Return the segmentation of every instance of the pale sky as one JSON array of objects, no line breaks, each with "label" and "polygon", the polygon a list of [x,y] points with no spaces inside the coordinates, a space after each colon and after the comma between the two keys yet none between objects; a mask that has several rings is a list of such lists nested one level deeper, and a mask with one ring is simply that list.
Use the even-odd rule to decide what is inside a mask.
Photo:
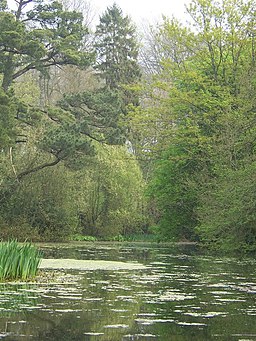
[{"label": "pale sky", "polygon": [[[155,23],[161,21],[162,15],[169,17],[175,16],[178,19],[185,21],[185,4],[190,3],[190,0],[85,0],[85,2],[89,3],[92,10],[96,16],[94,16],[94,24],[98,23],[97,15],[102,15],[108,7],[113,5],[114,2],[118,4],[122,10],[124,15],[129,15],[134,22],[139,25],[144,24]],[[8,4],[11,8],[16,8],[15,0],[7,0]],[[70,0],[70,3],[74,2],[75,3],[83,2],[83,0]]]},{"label": "pale sky", "polygon": [[105,11],[107,7],[112,6],[115,1],[118,4],[122,10],[124,15],[129,15],[135,23],[139,24],[146,21],[152,23],[160,21],[162,14],[171,18],[173,14],[178,19],[184,20],[185,16],[184,14],[185,10],[185,4],[189,4],[190,0],[90,0],[92,6],[101,14]]}]

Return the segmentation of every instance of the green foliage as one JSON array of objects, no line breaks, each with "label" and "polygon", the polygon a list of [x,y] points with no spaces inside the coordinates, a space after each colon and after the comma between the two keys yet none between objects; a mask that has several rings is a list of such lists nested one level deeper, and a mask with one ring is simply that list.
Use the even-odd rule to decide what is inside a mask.
[{"label": "green foliage", "polygon": [[92,242],[97,241],[97,238],[95,236],[91,236],[78,234],[75,234],[70,238],[74,241],[87,241]]},{"label": "green foliage", "polygon": [[[118,146],[98,148],[96,156],[87,156],[81,163],[79,167],[68,167],[64,164],[59,164],[52,168],[47,167],[39,172],[29,174],[18,183],[14,181],[13,186],[8,186],[8,192],[4,195],[2,187],[1,215],[5,221],[1,230],[4,239],[8,238],[8,234],[17,237],[17,233],[26,236],[30,226],[31,239],[54,240],[67,240],[76,232],[85,235],[104,237],[138,231],[145,225],[145,221],[143,207],[144,203],[143,194],[144,183],[141,172],[134,157],[127,152],[125,148]],[[16,161],[17,170],[24,167],[23,162],[29,163],[30,167],[35,163],[43,163],[45,157],[35,152],[32,144],[31,149],[23,149],[22,157]],[[14,227],[20,223],[20,231]]]},{"label": "green foliage", "polygon": [[[116,91],[112,90],[99,89],[91,92],[85,92],[78,94],[66,95],[60,103],[61,108],[69,111],[75,120],[75,124],[73,129],[77,128],[76,135],[86,136],[90,139],[111,144],[118,144],[124,141],[123,140],[122,131],[119,124],[119,120],[121,112],[121,101],[119,95]],[[70,132],[71,128],[69,125],[68,129]]]},{"label": "green foliage", "polygon": [[[124,142],[124,130],[120,123],[124,102],[123,98],[124,92],[110,87],[98,87],[94,90],[76,94],[73,89],[58,102],[46,108],[40,83],[36,84],[37,80],[48,79],[54,74],[53,67],[69,65],[86,68],[91,64],[93,57],[84,47],[88,31],[82,24],[83,18],[79,13],[64,10],[59,2],[30,1],[26,8],[27,1],[18,0],[17,9],[11,10],[1,2],[0,25],[0,78],[1,82],[0,103],[0,146],[1,150],[0,177],[0,213],[3,219],[2,235],[6,238],[6,234],[17,235],[19,222],[24,235],[31,229],[33,237],[49,240],[66,240],[77,231],[86,232],[84,227],[93,226],[99,235],[117,234],[126,228],[130,228],[133,221],[139,226],[139,198],[141,194],[141,175],[135,160],[121,149],[117,153],[103,155],[101,144],[120,144]],[[125,84],[133,82],[136,77],[128,73],[139,69],[134,65],[138,52],[132,37],[129,44],[128,37],[134,31],[127,17],[123,22],[126,26],[128,47],[123,53],[126,70],[127,82],[122,79]],[[114,158],[129,159],[123,168],[127,168],[130,161],[135,172],[135,180],[130,173],[127,185],[132,190],[126,199],[121,186],[127,174]],[[95,209],[96,201],[90,197],[97,186],[101,189],[98,196],[99,210]],[[107,173],[101,172],[101,180],[97,175],[98,167],[106,167]],[[128,208],[130,202],[138,193],[138,198],[132,204],[131,214]],[[86,224],[80,222],[86,211]],[[119,169],[123,175],[120,176],[114,169]],[[79,182],[82,173],[83,187]],[[105,224],[109,224],[105,232]],[[134,47],[134,52],[128,50]]]},{"label": "green foliage", "polygon": [[156,235],[157,234],[151,233],[133,233],[135,234],[131,234],[124,236],[124,241],[131,242],[138,242],[149,243],[158,242],[159,240]]},{"label": "green foliage", "polygon": [[92,235],[105,238],[114,236],[120,234],[132,233],[141,229],[145,223],[146,219],[143,210],[144,201],[143,197],[144,181],[138,164],[132,155],[127,152],[126,148],[118,146],[107,146],[98,148],[96,157],[90,161],[85,170],[77,174],[77,182],[74,183],[77,203],[80,217],[80,223],[84,235]]},{"label": "green foliage", "polygon": [[[2,47],[0,54],[1,91],[0,96],[0,116],[1,120],[0,127],[0,147],[16,147],[10,156],[10,162],[13,170],[12,174],[18,181],[22,181],[24,177],[48,167],[54,166],[64,160],[71,164],[71,159],[75,160],[82,154],[93,154],[93,148],[85,126],[85,119],[81,122],[71,113],[58,107],[43,109],[38,107],[39,99],[39,87],[29,81],[32,70],[37,79],[38,72],[45,75],[51,66],[68,65],[75,65],[81,67],[88,67],[92,60],[92,54],[87,52],[82,48],[87,31],[83,26],[83,19],[81,13],[65,11],[60,3],[55,1],[46,3],[42,1],[30,1],[29,10],[25,9],[27,1],[19,0],[17,4],[17,10],[10,10],[6,7],[0,14],[0,42]],[[27,164],[23,169],[15,166],[22,150],[28,147],[20,147],[20,143],[24,146],[34,144],[34,148],[44,156],[40,157],[46,162]],[[17,82],[14,87],[16,94],[9,90],[15,79]],[[29,83],[29,92],[34,92],[32,97],[24,89],[28,90],[28,81]],[[21,98],[16,98],[15,94]],[[101,126],[105,124],[101,121]]]},{"label": "green foliage", "polygon": [[256,245],[256,233],[255,226],[256,222],[255,209],[255,204],[256,200],[255,195],[255,184],[252,180],[256,173],[255,162],[244,169],[236,170],[228,170],[218,176],[217,181],[213,179],[208,182],[201,197],[201,204],[198,208],[199,219],[201,223],[198,228],[202,241],[212,248],[226,250],[249,251],[255,251]]},{"label": "green foliage", "polygon": [[38,242],[42,240],[42,235],[41,237],[37,228],[33,227],[27,222],[25,217],[19,217],[15,220],[17,221],[12,221],[12,225],[10,225],[10,221],[9,220],[5,221],[2,216],[0,220],[0,240],[5,241],[12,240],[16,240],[19,242],[25,242],[29,241]]},{"label": "green foliage", "polygon": [[[14,227],[20,224],[20,235],[26,234],[27,224],[31,228],[31,237],[38,239],[38,235],[42,240],[65,240],[73,233],[77,224],[77,214],[72,197],[71,185],[68,174],[63,166],[59,166],[52,169],[46,169],[28,176],[13,189],[1,204],[1,215],[9,226],[9,233],[11,236]],[[22,155],[28,160],[26,154]]]},{"label": "green foliage", "polygon": [[15,240],[7,242],[0,242],[0,280],[23,280],[32,279],[36,276],[41,258],[41,253],[34,246],[29,243],[19,244]]},{"label": "green foliage", "polygon": [[3,90],[0,87],[0,149],[5,149],[6,147],[10,147],[14,145],[16,133],[14,118],[17,107],[15,101],[12,100],[9,95],[5,94]]},{"label": "green foliage", "polygon": [[197,220],[194,211],[197,206],[197,191],[191,179],[196,171],[198,166],[196,160],[196,155],[186,153],[189,146],[183,145],[170,147],[168,151],[163,154],[162,159],[156,162],[154,173],[148,189],[148,194],[153,202],[158,207],[158,217],[157,222],[158,226],[157,233],[161,240],[180,240],[184,239],[193,240],[195,237],[194,228],[197,224]]},{"label": "green foliage", "polygon": [[[243,115],[233,112],[232,116],[226,118],[226,124],[223,128],[222,134],[216,139],[214,144],[211,149],[211,154],[214,161],[214,166],[210,174],[206,170],[200,180],[204,185],[200,185],[200,195],[199,205],[197,211],[200,223],[197,229],[201,237],[202,241],[214,248],[220,248],[224,250],[254,250],[256,245],[255,216],[255,190],[254,186],[255,168],[255,148],[254,144],[255,138],[254,119],[254,115],[245,118]],[[253,128],[248,129],[249,125]]]},{"label": "green foliage", "polygon": [[30,106],[31,107],[37,107],[39,100],[40,96],[40,92],[37,75],[36,71],[34,72],[30,72],[25,74],[20,78],[15,81],[13,85],[13,90],[16,98],[20,100],[25,104]]},{"label": "green foliage", "polygon": [[124,236],[119,234],[120,235],[113,236],[111,239],[112,241],[123,242],[125,241],[125,237]]}]

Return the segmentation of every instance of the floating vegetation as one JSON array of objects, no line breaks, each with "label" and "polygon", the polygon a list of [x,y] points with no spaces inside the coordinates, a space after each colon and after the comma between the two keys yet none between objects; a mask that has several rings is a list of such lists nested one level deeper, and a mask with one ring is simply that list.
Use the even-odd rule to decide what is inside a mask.
[{"label": "floating vegetation", "polygon": [[123,324],[115,324],[111,325],[107,325],[103,327],[106,328],[112,328],[116,329],[123,328],[129,328],[129,325]]},{"label": "floating vegetation", "polygon": [[192,316],[194,317],[211,318],[217,316],[227,316],[228,314],[229,313],[221,312],[210,312],[204,313],[190,312],[186,312],[188,313],[184,313],[184,315]]},{"label": "floating vegetation", "polygon": [[146,340],[153,339],[153,338],[157,338],[157,335],[149,334],[136,334],[134,335],[125,335],[123,338],[123,340],[141,340],[141,338],[146,338]]},{"label": "floating vegetation", "polygon": [[86,260],[66,259],[43,259],[40,265],[40,269],[62,269],[85,270],[134,270],[147,269],[144,265],[137,263],[120,262],[116,261],[93,260]]},{"label": "floating vegetation", "polygon": [[174,322],[174,319],[136,319],[135,322],[139,323],[137,324],[146,325],[152,325],[156,323],[165,323],[172,322],[170,323]]},{"label": "floating vegetation", "polygon": [[36,247],[29,243],[20,244],[16,241],[11,241],[7,242],[0,242],[0,281],[9,280],[25,280],[33,278],[36,276],[41,258],[41,254]]},{"label": "floating vegetation", "polygon": [[176,292],[175,292],[169,291],[171,292],[167,292],[159,297],[159,300],[162,301],[181,301],[189,299],[191,299],[195,298],[195,296],[191,294],[187,294]]},{"label": "floating vegetation", "polygon": [[193,322],[195,323],[189,322],[181,322],[177,321],[176,323],[179,325],[186,326],[204,326],[208,325],[204,323],[197,323]]}]

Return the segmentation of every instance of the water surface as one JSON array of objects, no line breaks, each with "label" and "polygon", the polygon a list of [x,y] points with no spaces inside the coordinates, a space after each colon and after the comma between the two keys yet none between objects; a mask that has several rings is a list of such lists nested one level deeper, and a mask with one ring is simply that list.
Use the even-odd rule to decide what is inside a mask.
[{"label": "water surface", "polygon": [[146,265],[140,269],[96,270],[62,270],[61,275],[48,282],[37,284],[0,284],[0,339],[9,340],[54,340],[73,341],[86,340],[117,341],[140,340],[176,341],[227,340],[238,340],[243,341],[256,340],[256,261],[252,259],[221,258],[202,255],[192,246],[182,246],[162,247],[149,245],[91,244],[78,244],[71,246],[64,245],[42,247],[45,258],[62,258],[132,262]]}]

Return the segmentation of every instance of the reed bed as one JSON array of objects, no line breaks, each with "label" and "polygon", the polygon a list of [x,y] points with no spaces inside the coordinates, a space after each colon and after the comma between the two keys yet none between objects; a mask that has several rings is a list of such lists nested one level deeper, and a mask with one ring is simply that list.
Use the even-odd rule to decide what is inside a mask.
[{"label": "reed bed", "polygon": [[11,280],[25,280],[32,279],[36,276],[38,269],[42,256],[39,250],[34,246],[30,243],[19,243],[14,240],[13,241],[3,242],[0,243],[0,281]]}]

